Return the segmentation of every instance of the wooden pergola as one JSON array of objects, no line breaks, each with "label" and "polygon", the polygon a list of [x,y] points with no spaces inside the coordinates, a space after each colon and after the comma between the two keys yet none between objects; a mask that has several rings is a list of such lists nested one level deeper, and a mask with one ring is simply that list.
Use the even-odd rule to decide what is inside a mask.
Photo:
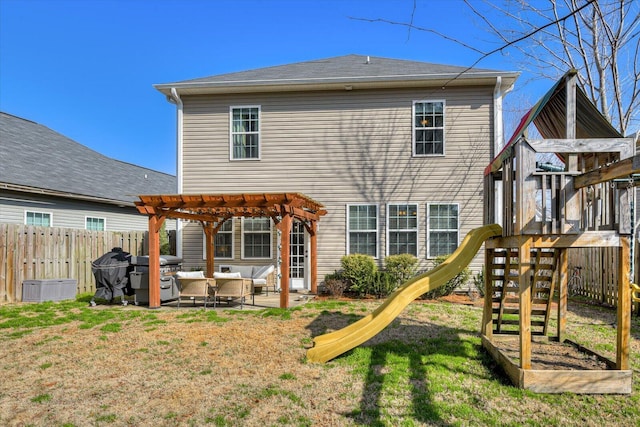
[{"label": "wooden pergola", "polygon": [[[262,193],[258,194],[211,194],[189,195],[180,194],[168,195],[139,195],[140,201],[135,202],[138,212],[148,216],[149,224],[149,308],[160,308],[160,256],[159,231],[164,221],[169,218],[201,222],[206,238],[206,248],[212,248],[215,236],[225,222],[234,217],[271,217],[281,234],[281,282],[280,307],[287,308],[289,296],[289,268],[290,234],[293,220],[298,220],[303,224],[310,237],[310,272],[311,292],[317,292],[317,223],[326,212],[321,204],[300,193]],[[206,277],[213,277],[214,267],[214,254],[212,250],[206,250]]]}]

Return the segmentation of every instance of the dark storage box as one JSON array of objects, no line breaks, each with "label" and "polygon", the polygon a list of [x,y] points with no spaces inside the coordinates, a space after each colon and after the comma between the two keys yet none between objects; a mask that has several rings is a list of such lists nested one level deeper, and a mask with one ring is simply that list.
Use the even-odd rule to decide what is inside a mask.
[{"label": "dark storage box", "polygon": [[72,300],[76,298],[77,286],[77,279],[53,279],[27,280],[23,282],[22,293],[22,302],[40,302],[49,301]]}]

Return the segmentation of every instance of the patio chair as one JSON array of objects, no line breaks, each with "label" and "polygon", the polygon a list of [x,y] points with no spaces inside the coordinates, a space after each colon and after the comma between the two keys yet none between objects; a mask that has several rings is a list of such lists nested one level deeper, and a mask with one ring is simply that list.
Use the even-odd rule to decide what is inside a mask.
[{"label": "patio chair", "polygon": [[[191,274],[183,272],[178,272],[176,275],[178,279],[179,291],[178,302],[177,304],[180,308],[180,302],[182,298],[189,298],[193,300],[194,307],[197,299],[202,299],[204,303],[204,308],[206,308],[207,304],[211,297],[212,293],[215,294],[215,279],[211,278],[206,278],[202,272],[192,272],[197,274]],[[215,298],[213,298],[214,302],[214,308],[215,306]]]},{"label": "patio chair", "polygon": [[242,309],[247,296],[252,296],[252,304],[255,305],[255,303],[252,280],[238,277],[233,278],[229,277],[220,277],[220,274],[215,276],[216,284],[216,290],[215,299],[229,303],[233,300],[238,299],[240,300],[240,308]]}]

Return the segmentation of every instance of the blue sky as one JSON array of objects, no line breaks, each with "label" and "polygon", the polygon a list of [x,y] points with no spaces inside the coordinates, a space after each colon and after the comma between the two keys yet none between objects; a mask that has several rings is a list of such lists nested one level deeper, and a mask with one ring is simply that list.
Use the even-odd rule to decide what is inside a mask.
[{"label": "blue sky", "polygon": [[[399,22],[410,22],[414,8],[414,0],[0,0],[0,110],[44,125],[107,156],[175,175],[175,108],[151,85],[250,69],[349,54],[358,54],[464,66],[471,65],[479,58],[479,54],[434,34],[380,22],[367,22],[362,19],[382,19]],[[418,0],[413,18],[415,25],[429,28],[487,51],[496,47],[481,21],[467,10],[461,0]],[[476,67],[510,71],[518,71],[507,50],[483,60]],[[544,82],[541,89],[526,88],[526,74],[517,83],[513,93],[528,100],[523,103],[533,103],[554,82]]]}]

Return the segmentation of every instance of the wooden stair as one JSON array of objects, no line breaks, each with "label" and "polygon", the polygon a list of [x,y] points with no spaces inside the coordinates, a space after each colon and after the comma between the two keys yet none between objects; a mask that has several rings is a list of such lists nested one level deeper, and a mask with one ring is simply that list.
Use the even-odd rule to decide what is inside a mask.
[{"label": "wooden stair", "polygon": [[[491,294],[486,296],[492,298],[492,316],[493,332],[497,334],[518,334],[520,317],[518,276],[519,272],[519,264],[518,249],[493,249],[489,251],[491,262],[488,273],[491,284]],[[531,320],[532,335],[546,335],[548,329],[550,314],[550,308],[554,293],[554,286],[556,282],[558,261],[558,251],[543,249],[533,249],[531,253],[531,275],[528,279],[532,281]]]}]

